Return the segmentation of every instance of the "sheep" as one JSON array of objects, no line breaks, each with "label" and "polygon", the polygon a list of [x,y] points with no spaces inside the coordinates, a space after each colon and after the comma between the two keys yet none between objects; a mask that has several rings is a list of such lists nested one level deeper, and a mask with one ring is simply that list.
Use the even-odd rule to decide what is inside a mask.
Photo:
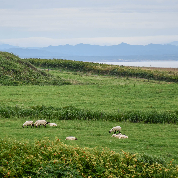
[{"label": "sheep", "polygon": [[112,137],[115,137],[120,139],[123,138],[128,138],[128,136],[124,135],[123,136],[120,132],[119,134],[113,134]]},{"label": "sheep", "polygon": [[43,125],[45,128],[47,123],[48,124],[49,123],[45,120],[37,120],[34,124],[37,128],[39,126],[40,128],[40,125]]},{"label": "sheep", "polygon": [[53,126],[57,126],[57,124],[55,123],[48,123],[48,125]]},{"label": "sheep", "polygon": [[77,140],[77,138],[72,136],[69,136],[68,138],[67,136],[65,140]]},{"label": "sheep", "polygon": [[110,133],[114,131],[114,135],[118,130],[120,134],[121,132],[121,127],[119,126],[115,126],[117,127],[113,127],[109,132]]},{"label": "sheep", "polygon": [[28,129],[28,126],[31,126],[32,129],[32,125],[34,127],[33,121],[26,121],[22,126],[24,129],[24,126],[27,126]]}]

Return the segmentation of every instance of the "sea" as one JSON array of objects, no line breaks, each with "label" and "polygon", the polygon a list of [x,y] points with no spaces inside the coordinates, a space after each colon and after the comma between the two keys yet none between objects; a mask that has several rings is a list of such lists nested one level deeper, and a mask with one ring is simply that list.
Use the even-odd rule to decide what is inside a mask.
[{"label": "sea", "polygon": [[160,68],[158,67],[163,68],[178,68],[178,61],[144,61],[146,62],[142,61],[140,62],[96,62],[99,63],[107,64],[118,65],[128,66],[141,67],[156,67]]}]

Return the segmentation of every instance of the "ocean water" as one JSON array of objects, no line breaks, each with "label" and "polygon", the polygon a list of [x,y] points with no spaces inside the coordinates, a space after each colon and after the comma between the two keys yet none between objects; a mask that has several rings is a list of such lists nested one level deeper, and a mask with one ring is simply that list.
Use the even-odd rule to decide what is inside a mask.
[{"label": "ocean water", "polygon": [[129,66],[144,67],[153,67],[168,68],[178,68],[178,61],[144,61],[146,62],[142,61],[140,62],[97,62],[100,63],[107,64],[118,65]]}]

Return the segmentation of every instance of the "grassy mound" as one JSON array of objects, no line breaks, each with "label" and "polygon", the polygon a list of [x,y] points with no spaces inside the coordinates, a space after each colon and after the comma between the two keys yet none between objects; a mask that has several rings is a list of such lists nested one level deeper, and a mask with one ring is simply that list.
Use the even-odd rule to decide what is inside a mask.
[{"label": "grassy mound", "polygon": [[46,73],[45,71],[38,70],[38,69],[28,62],[27,61],[23,61],[18,57],[10,53],[4,52],[0,52],[0,84],[3,85],[25,85],[29,84],[34,85],[58,85],[69,84],[69,82],[67,82],[59,77],[55,77]]}]

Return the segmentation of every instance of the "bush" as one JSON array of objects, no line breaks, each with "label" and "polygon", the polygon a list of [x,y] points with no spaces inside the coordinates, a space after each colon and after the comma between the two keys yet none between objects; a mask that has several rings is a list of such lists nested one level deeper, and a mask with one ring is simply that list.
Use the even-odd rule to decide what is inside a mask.
[{"label": "bush", "polygon": [[19,142],[8,139],[9,140],[0,139],[0,148],[1,152],[0,157],[0,175],[3,177],[105,177],[164,177],[178,177],[178,167],[172,163],[166,163],[159,159],[143,155],[139,155],[127,153],[123,151],[122,153],[117,153],[105,148],[101,151],[96,149],[82,148],[72,146],[68,146],[62,142],[57,138],[53,141],[51,141],[46,138],[42,139],[44,140],[37,141],[33,144],[29,144],[28,142]]}]

